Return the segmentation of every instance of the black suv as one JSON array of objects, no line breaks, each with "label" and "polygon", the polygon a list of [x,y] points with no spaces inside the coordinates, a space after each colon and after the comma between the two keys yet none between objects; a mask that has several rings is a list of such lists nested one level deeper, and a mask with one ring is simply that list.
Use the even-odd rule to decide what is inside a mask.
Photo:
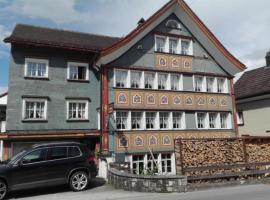
[{"label": "black suv", "polygon": [[58,143],[54,143],[38,144],[27,150],[22,151],[12,158],[4,162],[0,163],[0,199],[3,199],[9,191],[54,185],[63,184],[68,184],[73,191],[81,191],[87,188],[89,180],[96,177],[97,173],[97,168],[94,155],[90,152],[84,144],[73,142],[60,142]]}]

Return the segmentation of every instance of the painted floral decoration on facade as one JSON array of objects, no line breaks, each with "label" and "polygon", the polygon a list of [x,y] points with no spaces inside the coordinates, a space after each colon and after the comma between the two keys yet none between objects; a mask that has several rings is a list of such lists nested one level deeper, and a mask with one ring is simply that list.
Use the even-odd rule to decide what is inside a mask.
[{"label": "painted floral decoration on facade", "polygon": [[227,102],[226,99],[221,99],[220,101],[220,105],[223,106],[227,106]]},{"label": "painted floral decoration on facade", "polygon": [[151,94],[147,96],[147,104],[155,104],[155,96]]},{"label": "painted floral decoration on facade", "polygon": [[118,97],[118,103],[122,104],[126,104],[127,102],[127,97],[125,93],[120,93]]},{"label": "painted floral decoration on facade", "polygon": [[176,105],[182,104],[181,103],[181,98],[179,96],[175,96],[173,99],[173,103]]},{"label": "painted floral decoration on facade", "polygon": [[133,96],[133,103],[136,104],[140,104],[142,101],[142,99],[140,95],[137,94]]},{"label": "painted floral decoration on facade", "polygon": [[168,97],[164,95],[161,97],[161,104],[164,105],[164,104],[167,105],[168,103]]},{"label": "painted floral decoration on facade", "polygon": [[161,57],[159,60],[160,67],[161,66],[166,66],[167,62],[165,58]]},{"label": "painted floral decoration on facade", "polygon": [[217,105],[216,104],[216,99],[212,97],[209,99],[209,104],[213,106]]},{"label": "painted floral decoration on facade", "polygon": [[157,145],[157,138],[155,136],[151,136],[149,139],[149,144],[150,146]]},{"label": "painted floral decoration on facade", "polygon": [[184,61],[184,68],[190,68],[191,66],[189,61]]},{"label": "painted floral decoration on facade", "polygon": [[135,139],[135,145],[138,146],[143,146],[143,139],[141,137],[137,136]]},{"label": "painted floral decoration on facade", "polygon": [[171,140],[169,136],[167,135],[163,137],[163,145],[171,145]]},{"label": "painted floral decoration on facade", "polygon": [[171,62],[172,63],[172,67],[179,67],[179,65],[177,59],[173,58]]},{"label": "painted floral decoration on facade", "polygon": [[186,97],[186,100],[185,101],[187,105],[193,105],[193,98],[190,96]]},{"label": "painted floral decoration on facade", "polygon": [[128,145],[128,140],[125,138],[121,138],[120,141],[119,146],[122,147],[127,147]]},{"label": "painted floral decoration on facade", "polygon": [[200,96],[199,98],[198,96],[198,105],[205,105],[205,99],[204,98]]}]

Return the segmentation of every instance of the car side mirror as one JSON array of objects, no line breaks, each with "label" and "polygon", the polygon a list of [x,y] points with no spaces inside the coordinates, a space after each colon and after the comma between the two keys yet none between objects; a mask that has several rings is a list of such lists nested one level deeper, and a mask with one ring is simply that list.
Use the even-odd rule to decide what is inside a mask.
[{"label": "car side mirror", "polygon": [[21,160],[18,162],[18,166],[21,167],[23,166],[23,160]]}]

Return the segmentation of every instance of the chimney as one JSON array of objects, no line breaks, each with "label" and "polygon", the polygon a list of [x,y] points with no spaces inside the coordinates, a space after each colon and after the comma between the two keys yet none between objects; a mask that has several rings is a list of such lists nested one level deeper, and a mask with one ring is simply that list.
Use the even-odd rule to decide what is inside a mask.
[{"label": "chimney", "polygon": [[266,66],[269,67],[270,67],[270,51],[268,52],[267,53],[265,59],[266,57]]},{"label": "chimney", "polygon": [[141,25],[146,21],[144,20],[146,19],[142,18],[138,21],[137,25],[139,26]]}]

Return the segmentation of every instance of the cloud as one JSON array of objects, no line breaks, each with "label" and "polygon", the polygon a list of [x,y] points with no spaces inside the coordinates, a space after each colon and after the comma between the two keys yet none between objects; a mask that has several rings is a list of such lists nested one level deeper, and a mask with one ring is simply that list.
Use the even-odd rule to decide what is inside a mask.
[{"label": "cloud", "polygon": [[6,87],[0,86],[0,94],[4,93],[8,91],[8,87]]}]

